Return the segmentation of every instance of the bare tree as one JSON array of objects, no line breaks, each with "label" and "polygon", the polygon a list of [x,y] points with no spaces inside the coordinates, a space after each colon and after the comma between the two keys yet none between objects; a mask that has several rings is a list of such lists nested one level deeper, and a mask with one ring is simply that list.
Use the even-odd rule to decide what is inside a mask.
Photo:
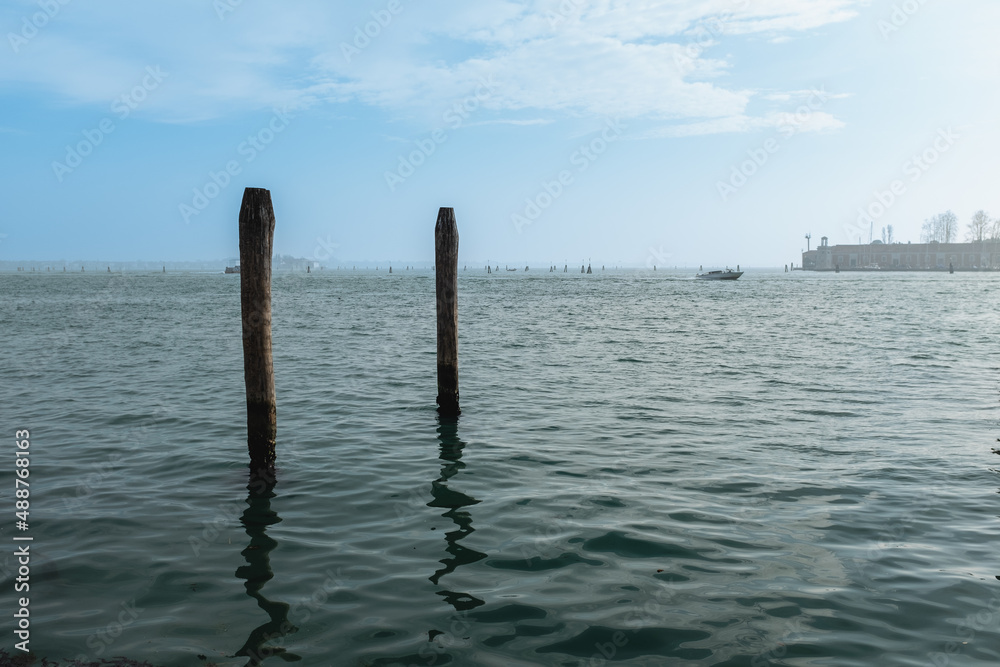
[{"label": "bare tree", "polygon": [[925,243],[936,242],[940,241],[940,233],[939,216],[935,216],[932,218],[928,219],[923,223],[921,233],[921,242]]},{"label": "bare tree", "polygon": [[957,240],[958,236],[958,220],[956,215],[950,210],[945,213],[940,215],[941,220],[944,227],[944,243],[951,243]]},{"label": "bare tree", "polygon": [[957,216],[950,210],[925,221],[922,228],[921,239],[924,243],[935,241],[943,243],[950,243],[957,238]]},{"label": "bare tree", "polygon": [[972,220],[967,227],[966,242],[982,242],[991,236],[995,223],[984,210],[979,210],[973,215]]},{"label": "bare tree", "polygon": [[894,242],[893,226],[889,224],[886,228],[887,231],[888,243],[891,244]]}]

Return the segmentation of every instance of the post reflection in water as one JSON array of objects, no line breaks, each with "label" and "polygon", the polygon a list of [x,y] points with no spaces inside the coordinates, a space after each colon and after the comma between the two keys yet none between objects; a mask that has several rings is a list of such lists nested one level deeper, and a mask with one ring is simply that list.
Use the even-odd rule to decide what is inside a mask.
[{"label": "post reflection in water", "polygon": [[268,615],[270,620],[254,629],[241,649],[235,653],[235,657],[249,657],[247,667],[257,667],[268,657],[278,656],[287,661],[298,661],[300,657],[281,648],[267,645],[271,642],[298,630],[288,619],[289,604],[269,600],[261,594],[262,587],[274,576],[270,566],[269,554],[278,544],[266,534],[267,527],[280,522],[281,518],[271,508],[271,499],[275,497],[274,489],[276,482],[273,470],[252,473],[248,487],[247,507],[241,517],[241,521],[250,540],[249,545],[241,552],[247,564],[236,569],[236,577],[244,580],[247,593]]},{"label": "post reflection in water", "polygon": [[[439,561],[444,565],[429,578],[437,586],[442,577],[453,572],[461,565],[473,563],[486,558],[485,554],[463,546],[459,542],[474,531],[471,514],[463,509],[481,501],[448,487],[448,481],[467,465],[460,460],[465,444],[458,436],[458,417],[439,417],[438,436],[440,444],[440,458],[443,462],[440,477],[431,483],[431,492],[433,499],[427,506],[448,509],[442,516],[452,520],[459,529],[445,532],[446,552],[452,556]],[[483,605],[484,601],[466,593],[447,590],[437,592],[458,611],[468,610]]]}]

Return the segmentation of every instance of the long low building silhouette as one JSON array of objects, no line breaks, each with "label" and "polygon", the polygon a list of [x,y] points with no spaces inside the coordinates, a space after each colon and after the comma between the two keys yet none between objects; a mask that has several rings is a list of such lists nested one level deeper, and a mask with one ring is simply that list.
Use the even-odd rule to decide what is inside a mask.
[{"label": "long low building silhouette", "polygon": [[862,271],[866,270],[929,271],[951,270],[964,271],[1000,270],[1000,238],[966,243],[896,243],[886,244],[881,241],[874,241],[870,244],[828,245],[828,237],[823,237],[818,248],[803,252],[801,269],[813,271]]}]

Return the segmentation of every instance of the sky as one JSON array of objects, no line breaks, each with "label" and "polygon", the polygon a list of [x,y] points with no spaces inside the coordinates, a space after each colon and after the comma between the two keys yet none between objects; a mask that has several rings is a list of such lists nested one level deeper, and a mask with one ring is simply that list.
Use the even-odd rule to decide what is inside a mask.
[{"label": "sky", "polygon": [[771,266],[799,263],[807,242],[854,243],[892,224],[895,240],[917,242],[923,220],[951,209],[964,226],[980,208],[1000,216],[998,95],[1000,3],[995,0],[431,0],[322,1],[180,0],[162,1],[0,0],[0,162],[4,208],[0,214],[0,260],[205,260],[238,256],[238,215],[244,187],[269,188],[276,212],[275,251],[321,262],[431,262],[438,207],[454,206],[460,232],[460,263],[536,264]]}]

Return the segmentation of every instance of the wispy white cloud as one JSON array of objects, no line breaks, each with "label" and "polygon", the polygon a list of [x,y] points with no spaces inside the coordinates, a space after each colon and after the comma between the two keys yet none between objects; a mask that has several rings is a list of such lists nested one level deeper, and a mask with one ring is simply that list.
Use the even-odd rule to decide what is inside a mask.
[{"label": "wispy white cloud", "polygon": [[729,72],[730,61],[706,56],[711,47],[729,36],[761,32],[774,38],[851,18],[860,0],[761,0],[746,4],[729,0],[702,0],[698,2],[671,0],[576,2],[572,0],[538,0],[524,3],[496,2],[479,4],[438,23],[418,21],[412,26],[410,51],[416,53],[439,38],[463,40],[472,55],[423,59],[418,57],[398,58],[398,47],[389,60],[374,52],[365,64],[348,63],[336,50],[319,55],[313,63],[329,77],[321,93],[338,100],[353,99],[411,114],[430,102],[460,99],[484,76],[494,76],[500,85],[483,106],[497,112],[531,110],[568,114],[661,119],[719,119],[722,126],[745,113],[754,93],[716,82]]},{"label": "wispy white cloud", "polygon": [[675,138],[730,133],[741,133],[769,129],[780,129],[794,134],[806,132],[819,132],[836,130],[846,126],[843,122],[827,112],[813,111],[806,115],[787,112],[771,112],[761,116],[738,115],[696,122],[666,126],[654,129],[638,136],[638,138]]},{"label": "wispy white cloud", "polygon": [[821,87],[814,89],[807,89],[765,94],[760,95],[763,100],[787,103],[810,102],[818,99],[823,102],[833,99],[843,99],[851,97],[852,93],[831,93]]},{"label": "wispy white cloud", "polygon": [[552,124],[555,120],[538,118],[521,120],[515,119],[501,119],[503,118],[468,123],[467,126],[505,125],[523,126],[542,125]]},{"label": "wispy white cloud", "polygon": [[[141,110],[160,121],[190,122],[262,107],[356,102],[381,108],[397,116],[437,118],[452,104],[468,96],[489,76],[498,83],[480,106],[498,118],[482,117],[476,123],[530,124],[503,119],[510,112],[541,112],[555,115],[628,117],[690,122],[687,127],[738,127],[755,93],[728,81],[733,57],[714,55],[732,36],[758,34],[773,41],[853,17],[865,0],[493,0],[464,4],[454,2],[402,3],[403,10],[368,38],[354,41],[372,21],[371,7],[331,6],[318,0],[303,0],[294,7],[243,3],[220,19],[207,2],[176,0],[167,8],[110,0],[99,5],[72,5],[17,54],[0,54],[0,84],[27,84],[49,90],[65,103],[105,105],[130,87],[146,65],[159,65],[173,74]],[[0,20],[17,21],[17,8],[0,9]],[[358,49],[346,58],[344,44]]]}]

